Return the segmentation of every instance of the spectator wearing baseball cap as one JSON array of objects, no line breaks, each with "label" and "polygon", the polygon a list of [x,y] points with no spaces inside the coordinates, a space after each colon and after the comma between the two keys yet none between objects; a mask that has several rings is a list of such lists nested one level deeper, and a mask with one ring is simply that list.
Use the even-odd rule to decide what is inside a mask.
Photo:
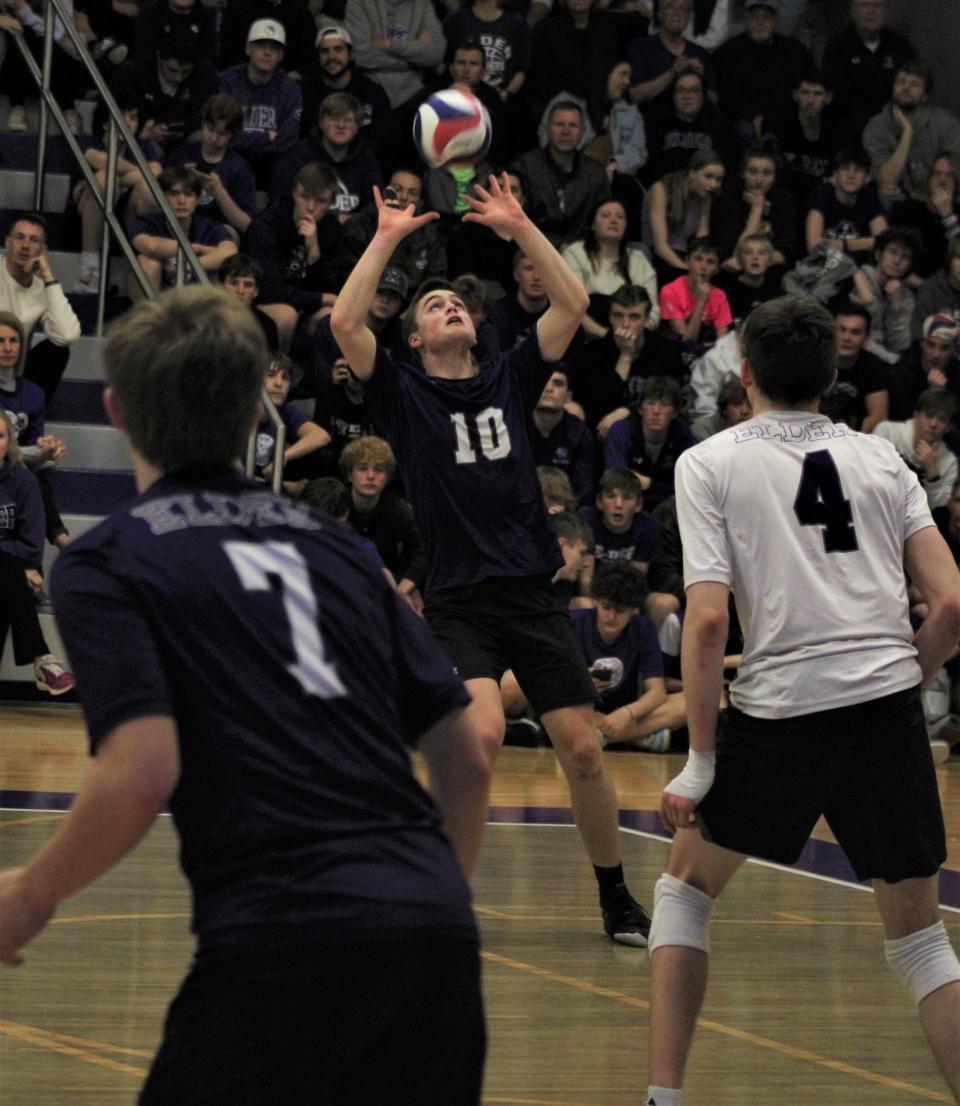
[{"label": "spectator wearing baseball cap", "polygon": [[261,19],[280,24],[284,29],[286,38],[283,67],[288,76],[297,79],[304,77],[314,58],[313,42],[316,28],[306,4],[299,0],[232,0],[223,9],[220,37],[220,55],[219,68],[222,72],[244,61],[250,27]]},{"label": "spectator wearing baseball cap", "polygon": [[960,235],[954,235],[949,241],[944,266],[925,281],[917,291],[913,323],[914,336],[917,336],[931,315],[942,311],[960,319]]},{"label": "spectator wearing baseball cap", "polygon": [[[919,337],[902,356],[889,372],[890,419],[901,420],[912,417],[918,396],[929,388],[946,388],[960,401],[960,361],[957,356],[960,343],[960,324],[955,316],[948,312],[934,312],[923,321]],[[952,449],[957,450],[958,442],[954,432],[945,439]]]},{"label": "spectator wearing baseball cap", "polygon": [[[410,285],[406,274],[398,267],[388,266],[382,272],[374,298],[367,312],[366,325],[377,337],[379,345],[395,356],[403,356],[407,349],[403,334],[400,316],[406,302]],[[329,317],[324,317],[320,322],[315,333],[312,352],[312,361],[318,395],[331,384],[334,364],[342,355],[339,347],[332,334]]]},{"label": "spectator wearing baseball cap", "polygon": [[320,102],[331,93],[344,92],[354,97],[361,106],[360,132],[365,142],[373,151],[380,165],[388,170],[396,163],[399,140],[396,120],[386,93],[381,85],[357,69],[352,35],[341,24],[322,23],[315,37],[316,48],[303,79],[304,119],[312,123],[318,116]]},{"label": "spectator wearing baseball cap", "polygon": [[252,22],[248,28],[246,49],[247,61],[221,72],[221,91],[232,95],[244,109],[244,126],[234,143],[234,149],[252,165],[261,184],[269,179],[269,171],[276,157],[293,146],[298,139],[302,107],[302,95],[299,83],[281,69],[288,35],[283,24],[274,19],[260,19]]}]

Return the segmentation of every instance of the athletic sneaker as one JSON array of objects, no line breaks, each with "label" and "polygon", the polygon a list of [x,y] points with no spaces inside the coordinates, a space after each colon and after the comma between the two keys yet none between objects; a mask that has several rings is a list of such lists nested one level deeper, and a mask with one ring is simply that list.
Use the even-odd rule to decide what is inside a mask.
[{"label": "athletic sneaker", "polygon": [[945,763],[950,759],[951,747],[949,743],[941,738],[937,737],[930,740],[930,745],[933,761],[935,765],[940,765]]},{"label": "athletic sneaker", "polygon": [[83,266],[78,277],[73,286],[73,292],[81,294],[96,294],[98,291],[100,269],[88,266]]},{"label": "athletic sneaker", "polygon": [[23,132],[27,131],[27,120],[25,107],[21,105],[17,105],[10,108],[7,119],[6,128],[8,131]]},{"label": "athletic sneaker", "polygon": [[669,751],[670,743],[670,729],[664,728],[649,735],[639,743],[639,747],[645,751],[655,753],[663,753]]},{"label": "athletic sneaker", "polygon": [[623,901],[618,907],[608,910],[603,910],[603,923],[606,934],[614,941],[635,947],[647,947],[651,920],[642,906],[627,893]]},{"label": "athletic sneaker", "polygon": [[94,59],[99,61],[105,58],[111,65],[118,66],[126,60],[128,53],[128,49],[126,45],[111,37],[107,37],[98,41],[91,53]]},{"label": "athletic sneaker", "polygon": [[61,695],[73,689],[76,685],[76,681],[73,675],[66,670],[63,665],[49,655],[34,662],[35,681],[37,688],[55,696]]}]

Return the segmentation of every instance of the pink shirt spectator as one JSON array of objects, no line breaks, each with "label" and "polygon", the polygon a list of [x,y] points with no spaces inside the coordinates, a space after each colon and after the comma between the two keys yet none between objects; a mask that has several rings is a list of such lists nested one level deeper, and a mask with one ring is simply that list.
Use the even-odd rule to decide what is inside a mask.
[{"label": "pink shirt spectator", "polygon": [[[687,277],[683,276],[663,286],[659,296],[661,316],[663,320],[681,320],[689,318],[693,314],[694,300],[689,289]],[[724,292],[714,286],[711,291],[701,317],[703,322],[711,325],[718,331],[733,325],[733,318],[728,300]]]}]

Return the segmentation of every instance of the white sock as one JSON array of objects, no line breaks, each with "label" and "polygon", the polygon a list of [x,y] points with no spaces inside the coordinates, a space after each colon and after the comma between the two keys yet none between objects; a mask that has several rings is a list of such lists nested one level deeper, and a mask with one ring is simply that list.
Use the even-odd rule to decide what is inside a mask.
[{"label": "white sock", "polygon": [[100,265],[100,256],[98,252],[93,252],[83,251],[81,254],[81,267],[92,269],[99,271]]},{"label": "white sock", "polygon": [[656,1087],[652,1085],[648,1087],[648,1099],[647,1106],[681,1106],[682,1088],[668,1088]]}]

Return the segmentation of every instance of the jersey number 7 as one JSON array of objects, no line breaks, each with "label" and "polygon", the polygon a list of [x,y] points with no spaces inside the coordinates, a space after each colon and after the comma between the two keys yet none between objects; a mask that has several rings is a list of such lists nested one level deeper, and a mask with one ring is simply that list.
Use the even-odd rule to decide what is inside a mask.
[{"label": "jersey number 7", "polygon": [[801,479],[795,499],[794,510],[800,524],[822,526],[825,551],[829,553],[857,551],[858,546],[849,499],[845,498],[838,471],[829,450],[816,450],[805,455]]},{"label": "jersey number 7", "polygon": [[276,541],[256,542],[226,541],[223,547],[245,590],[252,592],[272,591],[271,576],[279,580],[284,611],[287,620],[295,663],[287,666],[306,694],[326,700],[348,694],[333,663],[327,661],[319,626],[318,602],[312,587],[307,562],[293,543]]}]

